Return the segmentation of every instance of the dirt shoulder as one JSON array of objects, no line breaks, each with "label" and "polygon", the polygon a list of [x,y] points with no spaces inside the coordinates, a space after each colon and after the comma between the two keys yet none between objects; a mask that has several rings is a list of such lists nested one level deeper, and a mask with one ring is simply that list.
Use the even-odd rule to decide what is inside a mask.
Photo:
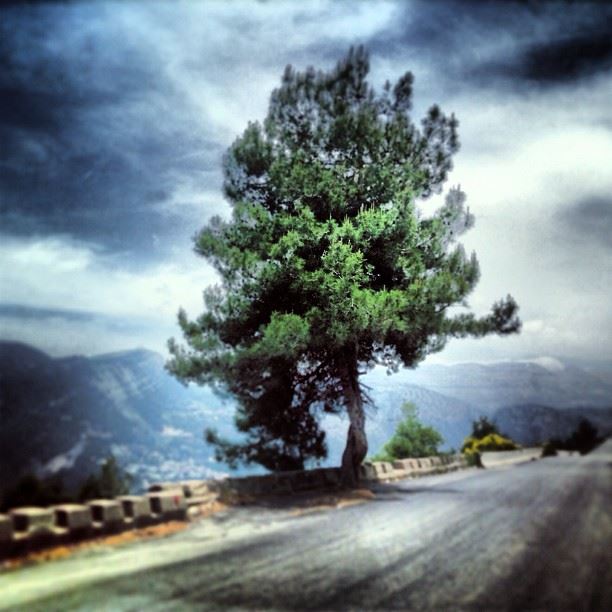
[{"label": "dirt shoulder", "polygon": [[288,511],[293,516],[298,516],[337,509],[370,501],[376,496],[368,489],[348,490],[300,493],[291,495],[265,496],[236,496],[212,501],[196,506],[191,506],[188,511],[188,521],[172,521],[152,526],[125,531],[121,533],[69,544],[64,544],[29,553],[21,557],[8,559],[0,563],[0,568],[4,570],[16,569],[23,566],[62,559],[81,551],[106,549],[110,547],[119,547],[142,540],[168,537],[187,528],[194,522],[203,520],[213,515],[230,510],[234,507],[263,507]]}]

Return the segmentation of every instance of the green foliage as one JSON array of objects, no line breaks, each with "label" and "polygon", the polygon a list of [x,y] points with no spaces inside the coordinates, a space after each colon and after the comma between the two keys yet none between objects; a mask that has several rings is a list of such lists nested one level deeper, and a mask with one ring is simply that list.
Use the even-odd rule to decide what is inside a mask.
[{"label": "green foliage", "polygon": [[597,428],[587,419],[582,419],[576,429],[568,439],[566,443],[567,449],[577,451],[581,454],[587,454],[602,442],[603,439],[599,437]]},{"label": "green foliage", "polygon": [[418,410],[414,404],[407,402],[401,407],[405,417],[398,425],[393,436],[384,446],[382,452],[371,459],[375,461],[391,461],[399,459],[433,456],[438,454],[438,446],[443,443],[443,438],[436,430],[431,427],[423,425],[418,419]]},{"label": "green foliage", "polygon": [[102,465],[98,474],[89,476],[80,487],[78,495],[75,496],[74,492],[66,491],[60,476],[54,476],[47,478],[40,478],[33,474],[28,474],[21,478],[14,487],[6,491],[2,498],[0,507],[3,511],[22,506],[44,506],[98,498],[110,498],[130,492],[132,477],[121,469],[113,456],[109,456]]},{"label": "green foliage", "polygon": [[604,440],[598,434],[598,430],[588,419],[584,418],[579,423],[575,431],[566,440],[552,439],[545,444],[543,448],[543,456],[552,456],[556,455],[558,450],[565,450],[582,454],[587,454],[599,445]]},{"label": "green foliage", "polygon": [[520,448],[515,442],[508,438],[502,436],[497,433],[491,433],[481,438],[476,438],[472,436],[465,438],[461,451],[468,456],[475,453],[481,453],[487,451],[499,451],[516,450]]},{"label": "green foliage", "polygon": [[5,511],[11,508],[26,506],[45,506],[62,503],[71,500],[71,496],[65,492],[61,478],[55,476],[48,478],[40,478],[33,474],[27,474],[22,477],[14,486],[6,491],[2,498],[1,510]]},{"label": "green foliage", "polygon": [[492,434],[498,434],[500,433],[494,423],[490,422],[486,416],[481,416],[478,420],[473,422],[472,427],[472,437],[476,439],[482,439]]},{"label": "green foliage", "polygon": [[542,448],[542,458],[546,457],[555,456],[558,454],[558,447],[559,449],[558,443],[552,440],[545,442]]},{"label": "green foliage", "polygon": [[417,128],[411,117],[412,74],[408,73],[378,93],[368,84],[369,58],[361,47],[351,52],[330,72],[286,70],[279,87],[273,91],[264,123],[252,122],[228,150],[224,160],[224,191],[232,206],[232,219],[213,218],[197,236],[195,250],[216,268],[222,283],[204,290],[205,313],[191,321],[182,310],[178,316],[187,348],[171,340],[169,370],[183,381],[210,384],[238,399],[237,426],[248,437],[245,443],[233,443],[207,431],[207,440],[216,446],[218,456],[231,463],[256,461],[271,469],[302,466],[305,460],[325,457],[325,437],[318,424],[321,412],[348,412],[350,419],[349,440],[355,473],[366,452],[363,405],[367,398],[359,384],[359,375],[379,363],[394,372],[401,366],[414,367],[430,353],[441,350],[449,338],[514,333],[520,328],[516,304],[510,296],[494,305],[491,313],[479,319],[469,312],[458,313],[450,307],[463,305],[480,277],[476,255],[467,255],[456,239],[474,223],[461,190],[451,188],[442,207],[423,216],[415,201],[440,191],[452,164],[451,157],[458,150],[457,121],[434,105]]},{"label": "green foliage", "polygon": [[103,463],[98,474],[90,475],[85,481],[81,487],[78,496],[81,501],[100,498],[111,498],[129,493],[132,481],[132,477],[121,469],[114,456],[110,455]]},{"label": "green foliage", "polygon": [[515,442],[500,433],[496,425],[485,416],[481,416],[478,420],[472,423],[472,434],[464,440],[461,451],[465,456],[470,466],[482,467],[481,453],[487,451],[517,450],[519,447]]},{"label": "green foliage", "polygon": [[482,463],[481,454],[476,451],[472,452],[465,453],[465,456],[468,466],[471,467],[483,468],[484,467]]}]

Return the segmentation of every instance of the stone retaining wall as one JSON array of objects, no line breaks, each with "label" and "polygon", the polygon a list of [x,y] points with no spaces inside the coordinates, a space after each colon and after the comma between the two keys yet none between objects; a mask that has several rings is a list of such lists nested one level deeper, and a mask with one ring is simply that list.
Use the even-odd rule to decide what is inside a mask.
[{"label": "stone retaining wall", "polygon": [[[173,520],[188,520],[191,509],[219,498],[238,496],[254,497],[340,488],[340,468],[319,468],[318,469],[207,481],[197,480],[153,484],[146,495],[125,495],[113,500],[92,500],[82,504],[65,504],[44,508],[16,508],[4,515],[0,514],[0,558],[23,555],[42,548],[79,541]],[[365,463],[361,468],[361,478],[366,483],[383,482],[444,472],[467,467],[467,463],[461,455],[383,462]]]}]

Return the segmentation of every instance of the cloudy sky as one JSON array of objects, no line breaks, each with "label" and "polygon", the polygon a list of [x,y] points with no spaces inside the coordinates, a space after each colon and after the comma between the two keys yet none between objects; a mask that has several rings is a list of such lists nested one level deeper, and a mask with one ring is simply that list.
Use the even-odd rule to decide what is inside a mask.
[{"label": "cloudy sky", "polygon": [[[0,338],[29,342],[54,355],[91,354],[142,346],[163,352],[168,336],[177,335],[176,312],[181,305],[193,316],[201,311],[201,289],[216,279],[209,266],[192,253],[192,235],[214,214],[228,214],[229,207],[221,195],[221,161],[224,151],[250,120],[264,117],[270,93],[286,66],[330,68],[355,44],[364,44],[371,53],[371,81],[376,87],[410,69],[415,75],[415,115],[418,119],[433,102],[459,117],[462,146],[447,186],[461,184],[477,223],[463,242],[480,257],[482,279],[469,304],[483,314],[494,301],[510,292],[520,304],[524,327],[520,336],[451,342],[435,361],[515,359],[547,355],[612,360],[612,11],[601,2],[356,2],[308,1],[296,2],[177,2],[4,3],[0,10]],[[436,206],[436,199],[421,203],[424,211]]]}]

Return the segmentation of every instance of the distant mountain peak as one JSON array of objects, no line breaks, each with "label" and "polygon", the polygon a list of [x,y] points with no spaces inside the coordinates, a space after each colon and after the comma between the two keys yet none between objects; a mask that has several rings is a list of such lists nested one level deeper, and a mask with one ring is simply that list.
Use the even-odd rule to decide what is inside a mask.
[{"label": "distant mountain peak", "polygon": [[30,345],[26,343],[16,341],[0,340],[0,354],[7,354],[11,352],[15,352],[35,354],[42,357],[50,357],[41,350]]},{"label": "distant mountain peak", "polygon": [[145,348],[136,348],[127,350],[101,354],[90,357],[90,360],[96,362],[111,361],[116,362],[125,361],[140,360],[155,361],[163,364],[165,360],[163,356],[159,353]]},{"label": "distant mountain peak", "polygon": [[52,363],[52,358],[42,351],[25,343],[5,341],[0,341],[0,374],[4,374],[8,370],[28,370]]},{"label": "distant mountain peak", "polygon": [[524,360],[520,360],[520,362],[527,363],[532,363],[538,365],[551,372],[555,373],[564,371],[566,367],[560,360],[549,356],[543,356],[532,359]]}]

